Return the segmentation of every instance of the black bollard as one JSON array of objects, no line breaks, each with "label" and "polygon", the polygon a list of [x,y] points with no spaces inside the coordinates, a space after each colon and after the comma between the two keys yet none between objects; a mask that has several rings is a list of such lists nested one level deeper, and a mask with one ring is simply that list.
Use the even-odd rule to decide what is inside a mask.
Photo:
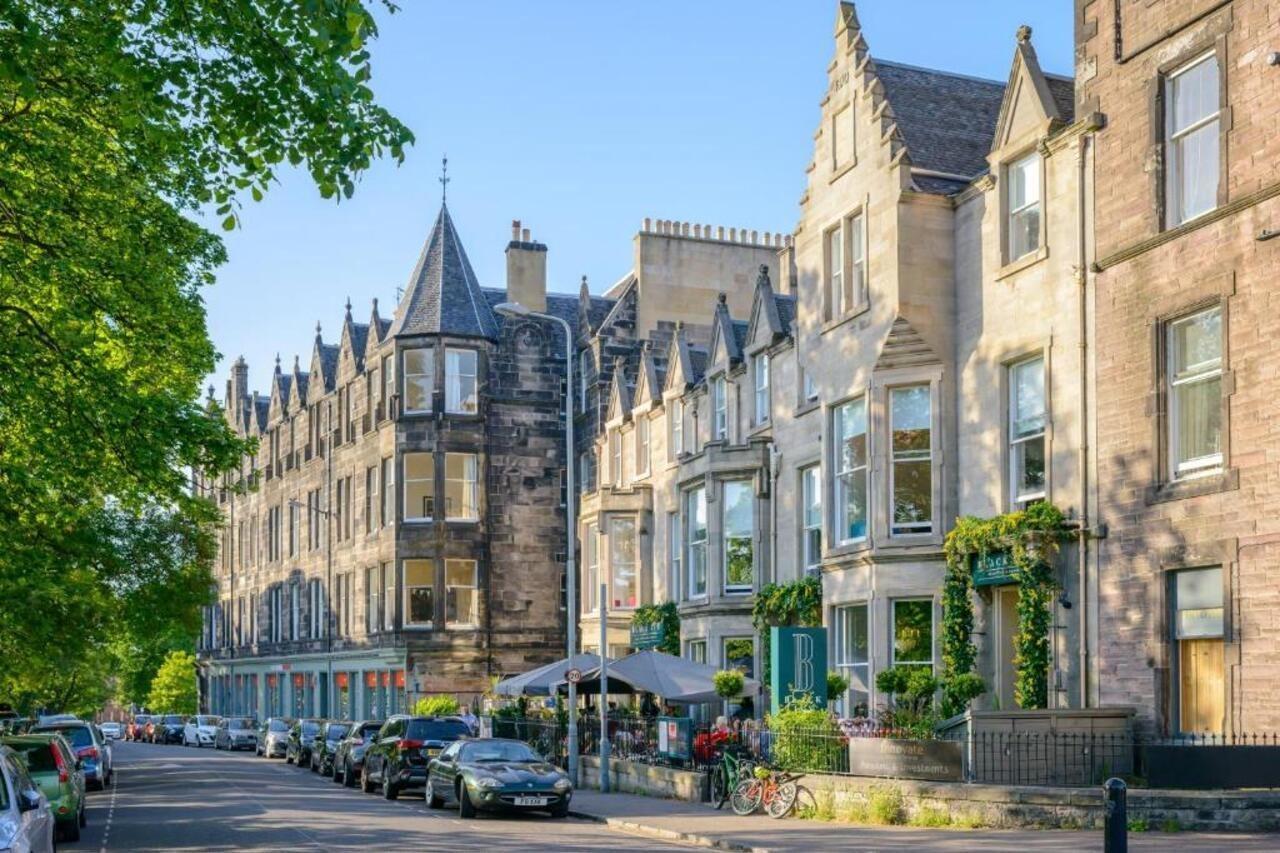
[{"label": "black bollard", "polygon": [[1104,821],[1104,853],[1127,853],[1127,806],[1126,802],[1127,786],[1123,780],[1113,777],[1105,782],[1103,787],[1105,816]]}]

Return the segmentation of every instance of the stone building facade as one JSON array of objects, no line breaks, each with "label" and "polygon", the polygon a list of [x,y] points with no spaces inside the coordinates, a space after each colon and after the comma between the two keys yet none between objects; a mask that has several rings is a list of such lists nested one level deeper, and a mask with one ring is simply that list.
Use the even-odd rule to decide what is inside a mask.
[{"label": "stone building facade", "polygon": [[1102,702],[1135,706],[1146,725],[1159,733],[1273,731],[1280,722],[1280,697],[1275,689],[1280,631],[1275,565],[1280,558],[1280,487],[1275,458],[1278,424],[1266,414],[1280,391],[1273,307],[1280,257],[1280,192],[1278,115],[1280,20],[1267,0],[1157,2],[1118,4],[1076,0],[1077,70],[1081,110],[1104,114],[1107,126],[1096,135],[1096,243],[1090,268],[1098,301],[1096,338],[1098,483],[1107,538],[1102,541],[1099,596],[1098,691]]},{"label": "stone building facade", "polygon": [[443,207],[394,315],[384,320],[375,303],[368,323],[357,323],[348,309],[336,343],[325,343],[318,328],[307,371],[297,359],[288,373],[277,364],[268,394],[250,392],[245,360],[235,362],[222,406],[235,430],[258,441],[257,453],[217,483],[201,483],[224,511],[215,605],[208,607],[199,649],[203,706],[212,712],[371,717],[406,709],[419,694],[479,694],[493,676],[518,672],[562,656],[565,630],[564,581],[564,360],[570,344],[552,323],[532,319],[506,320],[493,309],[512,298],[576,324],[580,314],[591,315],[593,300],[546,293],[545,248],[516,223],[507,251],[509,277],[506,290],[480,287],[447,208]]}]

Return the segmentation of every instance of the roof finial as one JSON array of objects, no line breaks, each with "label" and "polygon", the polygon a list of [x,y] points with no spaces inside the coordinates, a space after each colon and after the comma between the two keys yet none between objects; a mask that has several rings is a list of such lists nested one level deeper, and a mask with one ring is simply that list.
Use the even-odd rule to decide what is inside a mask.
[{"label": "roof finial", "polygon": [[451,180],[447,175],[447,153],[442,158],[442,166],[441,177],[438,179],[442,186],[442,205],[447,201],[447,185]]},{"label": "roof finial", "polygon": [[278,375],[281,369],[281,358],[278,350],[275,356],[275,371]]},{"label": "roof finial", "polygon": [[1031,40],[1032,32],[1032,28],[1028,25],[1024,24],[1020,26],[1016,32],[1016,37],[1017,43],[1021,45],[1026,44]]},{"label": "roof finial", "polygon": [[719,292],[717,297],[719,304],[723,305],[727,303],[727,293],[723,291]]},{"label": "roof finial", "polygon": [[207,400],[211,402],[214,400],[215,389],[213,384],[209,384],[207,387]]},{"label": "roof finial", "polygon": [[317,319],[316,328],[316,337],[317,341],[322,340],[322,331],[321,322]]},{"label": "roof finial", "polygon": [[351,319],[351,314],[352,304],[349,295],[346,300],[345,305],[346,319],[349,320]]},{"label": "roof finial", "polygon": [[294,365],[294,372],[300,372],[300,362],[299,355],[295,352]]}]

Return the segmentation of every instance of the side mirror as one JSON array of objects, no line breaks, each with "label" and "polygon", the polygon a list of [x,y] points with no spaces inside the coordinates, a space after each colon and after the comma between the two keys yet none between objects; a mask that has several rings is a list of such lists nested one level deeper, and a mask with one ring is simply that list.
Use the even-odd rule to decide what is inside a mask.
[{"label": "side mirror", "polygon": [[39,792],[32,790],[25,790],[20,793],[17,804],[19,812],[23,813],[36,810],[41,806],[41,798]]}]

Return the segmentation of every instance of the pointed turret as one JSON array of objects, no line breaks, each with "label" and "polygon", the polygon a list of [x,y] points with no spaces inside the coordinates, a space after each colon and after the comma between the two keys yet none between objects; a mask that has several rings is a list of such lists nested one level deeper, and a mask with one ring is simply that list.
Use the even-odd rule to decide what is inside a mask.
[{"label": "pointed turret", "polygon": [[409,281],[394,318],[389,334],[395,336],[433,334],[497,339],[498,326],[472,269],[446,205],[442,205],[439,215]]}]

